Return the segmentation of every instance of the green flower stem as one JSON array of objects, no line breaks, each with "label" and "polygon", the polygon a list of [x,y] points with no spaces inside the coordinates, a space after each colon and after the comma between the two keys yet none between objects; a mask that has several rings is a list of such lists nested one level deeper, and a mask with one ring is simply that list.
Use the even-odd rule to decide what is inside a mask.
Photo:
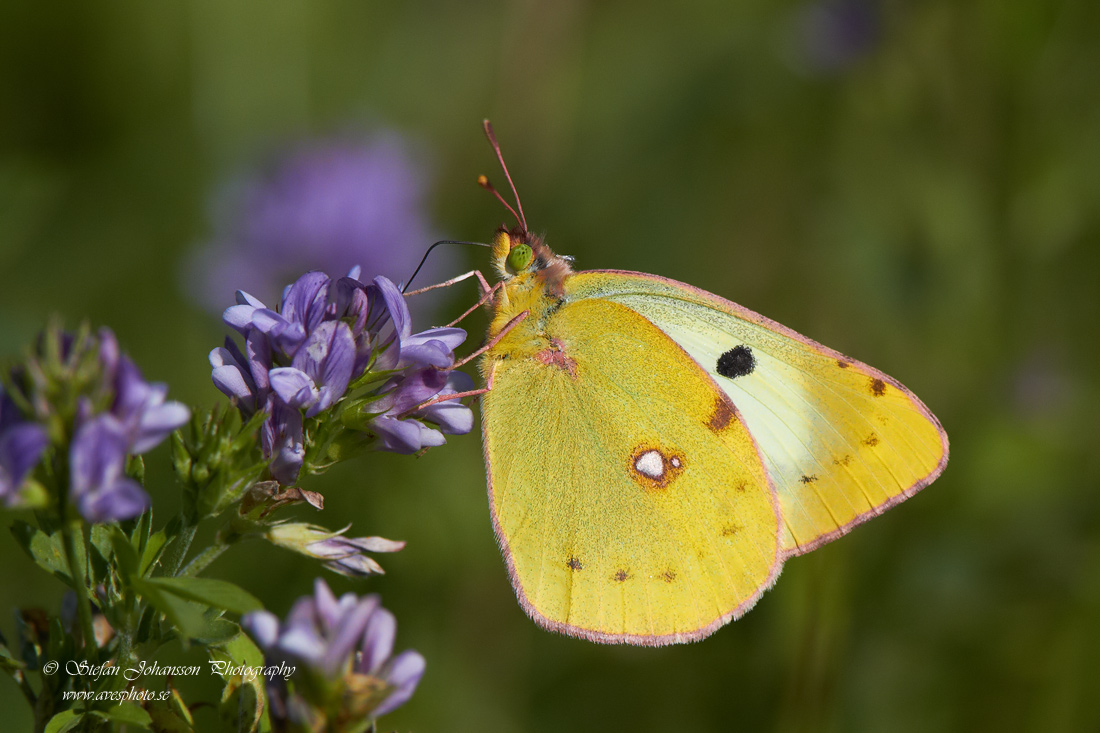
[{"label": "green flower stem", "polygon": [[188,577],[198,575],[230,547],[230,543],[219,542],[219,543],[212,545],[196,556],[181,570],[175,575]]},{"label": "green flower stem", "polygon": [[72,523],[66,522],[62,525],[63,545],[72,578],[74,582],[77,601],[77,608],[82,630],[85,655],[93,664],[98,656],[98,649],[95,636],[90,601],[83,567],[78,562],[77,542]]}]

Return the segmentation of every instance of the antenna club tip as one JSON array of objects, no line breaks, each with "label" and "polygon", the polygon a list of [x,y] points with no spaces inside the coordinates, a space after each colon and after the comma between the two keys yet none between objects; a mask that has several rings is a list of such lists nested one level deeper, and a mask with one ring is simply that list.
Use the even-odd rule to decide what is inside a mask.
[{"label": "antenna club tip", "polygon": [[488,188],[490,185],[489,180],[486,175],[482,174],[477,177],[477,183],[480,187],[484,188]]}]

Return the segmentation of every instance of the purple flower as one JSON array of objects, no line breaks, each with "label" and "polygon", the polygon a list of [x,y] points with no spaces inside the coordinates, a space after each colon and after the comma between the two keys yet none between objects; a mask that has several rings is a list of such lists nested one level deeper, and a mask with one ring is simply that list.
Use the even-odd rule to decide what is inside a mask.
[{"label": "purple flower", "polygon": [[306,273],[285,289],[279,308],[273,310],[246,292],[237,292],[237,304],[225,310],[223,321],[246,338],[244,352],[229,339],[209,354],[213,382],[248,416],[260,408],[269,414],[261,430],[263,453],[270,461],[271,475],[283,485],[296,483],[306,455],[305,419],[317,418],[346,398],[349,387],[361,381],[368,368],[381,375],[372,382],[382,385],[354,395],[360,430],[368,434],[370,444],[379,449],[409,454],[445,443],[444,434],[463,434],[472,430],[472,411],[456,400],[421,406],[427,401],[469,390],[473,381],[463,373],[450,371],[455,359],[454,350],[465,340],[466,332],[457,328],[435,328],[414,334],[404,296],[390,280],[380,276],[364,286],[358,266],[335,282],[319,271]]},{"label": "purple flower", "polygon": [[351,377],[356,355],[356,348],[351,329],[345,322],[328,321],[317,326],[295,354],[291,367],[273,369],[269,372],[271,387],[284,403],[293,407],[307,408],[306,417],[312,417],[329,407],[344,394]]},{"label": "purple flower", "polygon": [[[425,209],[427,174],[399,133],[382,131],[371,136],[307,140],[281,151],[262,169],[241,175],[232,185],[224,187],[215,203],[214,234],[202,250],[193,256],[187,268],[187,291],[212,310],[219,310],[226,298],[238,288],[270,298],[292,274],[309,269],[343,273],[358,262],[375,272],[410,272],[426,245],[435,240]],[[431,265],[447,269],[446,254]]]},{"label": "purple flower", "polygon": [[[456,400],[438,402],[423,408],[412,410],[415,406],[431,398],[471,390],[474,382],[467,374],[460,372],[443,373],[432,369],[421,369],[413,372],[406,377],[397,378],[387,383],[389,394],[370,406],[373,410],[382,409],[382,414],[370,420],[369,427],[380,439],[378,449],[403,454],[413,454],[424,448],[445,444],[444,434],[466,434],[473,428],[473,415],[470,409]],[[425,422],[435,423],[439,429],[433,428]]]},{"label": "purple flower", "polygon": [[0,388],[0,498],[8,508],[22,505],[20,490],[24,480],[30,472],[38,463],[49,442],[45,428],[37,423],[24,421],[16,406]]},{"label": "purple flower", "polygon": [[304,460],[305,452],[302,415],[299,409],[282,404],[273,398],[269,402],[268,410],[270,415],[261,428],[261,444],[264,455],[271,459],[270,470],[272,475],[280,484],[287,485],[295,483]]},{"label": "purple flower", "polygon": [[425,659],[418,653],[409,649],[393,657],[396,622],[394,616],[381,606],[377,594],[359,598],[349,592],[337,600],[323,580],[316,579],[314,596],[301,598],[293,606],[284,624],[267,610],[247,614],[242,620],[242,626],[272,661],[289,661],[299,668],[287,681],[269,685],[272,714],[279,720],[312,727],[327,720],[359,721],[378,717],[394,710],[411,697],[425,671]]},{"label": "purple flower", "polygon": [[364,552],[395,552],[402,549],[406,543],[378,537],[347,538],[342,535],[348,528],[334,532],[310,524],[300,523],[284,523],[271,526],[265,534],[266,539],[278,546],[325,561],[325,567],[335,572],[352,577],[364,577],[368,575],[385,573],[379,564]]},{"label": "purple flower", "polygon": [[190,409],[178,402],[165,402],[167,386],[160,383],[149,384],[144,381],[139,370],[128,357],[122,356],[118,358],[115,378],[115,400],[111,412],[119,421],[127,438],[128,452],[135,454],[145,453],[163,441],[171,432],[185,424],[190,418]]},{"label": "purple flower", "polygon": [[124,520],[141,514],[149,505],[149,497],[140,485],[124,474],[129,445],[129,440],[125,426],[111,414],[102,414],[84,423],[76,432],[70,450],[70,469],[71,473],[70,496],[80,513],[92,523]]}]

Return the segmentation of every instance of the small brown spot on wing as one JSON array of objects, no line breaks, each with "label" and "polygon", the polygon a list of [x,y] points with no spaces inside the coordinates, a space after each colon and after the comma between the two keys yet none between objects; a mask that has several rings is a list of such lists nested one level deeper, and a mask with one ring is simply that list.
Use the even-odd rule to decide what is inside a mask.
[{"label": "small brown spot on wing", "polygon": [[818,481],[816,474],[812,475],[802,475],[799,481],[803,484],[809,484]]},{"label": "small brown spot on wing", "polygon": [[851,455],[847,454],[840,458],[839,459],[835,458],[833,460],[833,464],[837,466],[841,466],[846,467],[851,463],[852,459]]},{"label": "small brown spot on wing", "polygon": [[731,522],[723,527],[719,534],[723,537],[731,537],[737,534],[742,528],[742,526]]},{"label": "small brown spot on wing", "polygon": [[886,384],[883,380],[876,378],[872,378],[870,385],[870,389],[873,395],[877,397],[880,397],[884,395],[886,390]]},{"label": "small brown spot on wing", "polygon": [[667,583],[671,583],[675,580],[677,576],[674,570],[668,568],[661,576],[663,580]]},{"label": "small brown spot on wing", "polygon": [[846,369],[850,367],[850,363],[839,358],[836,362],[837,366],[842,369]]},{"label": "small brown spot on wing", "polygon": [[867,438],[863,440],[863,444],[868,447],[874,447],[878,445],[879,439],[875,433],[871,433]]},{"label": "small brown spot on wing", "polygon": [[578,571],[583,569],[583,565],[579,558],[572,556],[567,560],[566,564],[569,569],[574,571]]},{"label": "small brown spot on wing", "polygon": [[738,493],[744,493],[747,489],[747,483],[744,481],[740,481],[735,488]]},{"label": "small brown spot on wing", "polygon": [[619,569],[612,577],[612,579],[618,582],[624,582],[632,577],[632,576],[627,570],[623,569]]},{"label": "small brown spot on wing", "polygon": [[708,427],[714,432],[719,432],[725,429],[734,418],[735,414],[728,401],[724,396],[718,395],[716,398],[714,408],[708,423]]}]

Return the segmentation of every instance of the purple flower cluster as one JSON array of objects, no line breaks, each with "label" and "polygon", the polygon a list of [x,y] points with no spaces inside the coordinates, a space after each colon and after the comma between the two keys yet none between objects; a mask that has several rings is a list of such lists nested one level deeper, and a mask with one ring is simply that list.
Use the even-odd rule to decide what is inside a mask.
[{"label": "purple flower cluster", "polygon": [[242,619],[242,625],[272,662],[287,661],[299,667],[289,681],[296,683],[292,694],[280,677],[273,678],[269,688],[272,715],[277,719],[312,729],[323,729],[326,722],[334,724],[339,721],[349,724],[389,713],[407,701],[413,694],[425,670],[425,660],[417,651],[407,650],[392,657],[396,628],[395,616],[380,605],[377,594],[359,598],[350,592],[337,599],[322,579],[316,579],[314,595],[301,598],[295,603],[283,624],[271,612],[259,611],[248,614]]},{"label": "purple flower cluster", "polygon": [[[212,236],[208,244],[191,259],[187,290],[211,308],[218,309],[236,288],[265,297],[275,294],[289,276],[310,269],[344,273],[358,262],[369,272],[408,271],[425,243],[435,240],[424,206],[429,177],[406,141],[395,131],[381,131],[368,136],[350,135],[305,140],[278,150],[262,168],[247,172],[217,193]],[[432,264],[445,265],[446,254]]]},{"label": "purple flower cluster", "polygon": [[435,328],[413,335],[409,312],[403,295],[391,281],[379,275],[370,285],[359,282],[359,267],[335,281],[317,270],[306,273],[285,289],[279,309],[273,310],[246,292],[237,292],[237,304],[225,310],[222,319],[244,337],[244,351],[228,336],[224,346],[210,351],[212,379],[220,391],[232,398],[246,416],[262,410],[268,414],[261,431],[263,451],[275,479],[285,485],[296,483],[305,455],[304,418],[314,418],[333,407],[368,372],[389,376],[385,382],[362,399],[360,413],[369,415],[362,429],[374,437],[376,448],[405,454],[445,443],[444,434],[465,434],[472,429],[472,411],[455,400],[419,407],[424,401],[473,388],[469,375],[448,369],[454,364],[454,349],[465,340],[466,332],[457,328]]},{"label": "purple flower cluster", "polygon": [[[73,407],[72,441],[69,447],[69,500],[89,522],[115,521],[135,517],[147,508],[150,499],[142,487],[124,474],[128,457],[151,450],[191,417],[188,408],[177,402],[166,402],[167,386],[145,382],[138,367],[126,356],[121,354],[114,334],[104,327],[97,338],[78,339],[67,333],[45,334],[40,342],[38,360],[43,361],[55,357],[60,361],[57,369],[37,364],[30,372],[37,376],[39,395],[26,401],[44,413],[33,417],[48,422],[51,413],[66,411],[50,405],[45,395],[71,391],[74,384],[81,390]],[[18,487],[41,458],[50,441],[43,425],[21,414],[12,399],[5,395],[0,400],[0,494],[8,505],[18,502]],[[85,385],[79,379],[88,366],[98,376]],[[74,381],[68,386],[46,384],[50,379]],[[56,344],[44,345],[45,339],[56,339]]]}]

